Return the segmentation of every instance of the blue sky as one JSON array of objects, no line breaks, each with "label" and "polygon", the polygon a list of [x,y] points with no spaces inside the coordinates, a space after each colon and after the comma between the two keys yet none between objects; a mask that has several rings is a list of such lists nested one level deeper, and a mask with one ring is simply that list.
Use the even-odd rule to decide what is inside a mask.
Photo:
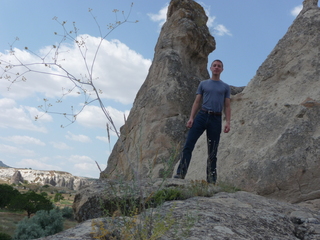
[{"label": "blue sky", "polygon": [[[161,26],[165,20],[168,1],[137,0],[130,9],[132,1],[123,0],[119,1],[103,0],[90,1],[86,0],[27,0],[23,1],[13,0],[1,0],[0,15],[0,59],[8,60],[12,57],[9,52],[10,46],[18,36],[19,40],[13,44],[16,55],[27,63],[40,62],[36,57],[23,49],[26,48],[39,55],[47,53],[51,46],[56,44],[62,39],[53,32],[62,32],[61,26],[54,20],[55,16],[60,22],[66,21],[65,27],[72,30],[72,23],[75,22],[81,36],[85,37],[88,49],[88,58],[99,40],[100,35],[96,24],[88,9],[92,9],[91,13],[95,16],[103,33],[108,33],[107,24],[115,22],[116,16],[113,10],[118,8],[117,19],[122,20],[122,10],[126,14],[131,10],[130,21],[139,23],[126,23],[115,30],[106,38],[96,60],[94,75],[97,79],[97,85],[104,93],[100,96],[118,128],[123,124],[124,115],[128,116],[136,94],[146,77],[153,58],[155,45],[159,35]],[[99,171],[95,161],[100,165],[101,169],[105,169],[108,157],[117,138],[114,134],[111,134],[111,143],[108,142],[105,119],[96,103],[89,106],[79,115],[76,122],[64,128],[59,127],[69,123],[61,114],[45,114],[38,106],[43,104],[44,97],[54,105],[50,110],[62,113],[70,110],[70,105],[79,110],[84,100],[79,94],[71,93],[59,104],[54,103],[63,93],[62,88],[68,89],[71,85],[67,80],[50,75],[27,73],[27,82],[17,82],[8,90],[10,83],[4,78],[0,79],[0,160],[9,166],[42,170],[57,170],[66,171],[78,176],[99,178]],[[209,57],[209,62],[217,58],[224,61],[224,71],[221,78],[230,85],[245,86],[254,76],[256,71],[291,25],[302,7],[302,0],[271,0],[267,1],[247,0],[243,1],[227,0],[203,0],[198,2],[204,7],[209,17],[208,26],[217,43],[216,49]],[[69,41],[64,44],[61,56],[65,59],[63,63],[70,72],[78,76],[84,76],[84,66],[73,43]],[[37,115],[41,117],[36,122],[33,118]],[[4,70],[0,68],[0,75]]]}]

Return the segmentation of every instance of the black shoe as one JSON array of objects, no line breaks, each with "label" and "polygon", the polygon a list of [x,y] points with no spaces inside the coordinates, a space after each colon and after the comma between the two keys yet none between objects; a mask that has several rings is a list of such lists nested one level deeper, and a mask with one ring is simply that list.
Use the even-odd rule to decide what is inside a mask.
[{"label": "black shoe", "polygon": [[212,172],[211,174],[207,175],[207,181],[208,183],[212,183],[215,184],[216,182],[217,176],[216,172]]},{"label": "black shoe", "polygon": [[181,174],[178,174],[174,175],[174,178],[179,179],[184,179],[185,177],[185,176]]}]

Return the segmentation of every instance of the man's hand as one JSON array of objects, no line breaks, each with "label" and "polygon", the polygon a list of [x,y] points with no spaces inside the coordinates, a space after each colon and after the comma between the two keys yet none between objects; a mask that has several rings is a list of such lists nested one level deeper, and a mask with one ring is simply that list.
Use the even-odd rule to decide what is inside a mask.
[{"label": "man's hand", "polygon": [[230,122],[227,122],[224,128],[224,133],[228,133],[230,130]]},{"label": "man's hand", "polygon": [[189,119],[189,120],[186,125],[187,128],[191,128],[193,124],[193,119]]}]

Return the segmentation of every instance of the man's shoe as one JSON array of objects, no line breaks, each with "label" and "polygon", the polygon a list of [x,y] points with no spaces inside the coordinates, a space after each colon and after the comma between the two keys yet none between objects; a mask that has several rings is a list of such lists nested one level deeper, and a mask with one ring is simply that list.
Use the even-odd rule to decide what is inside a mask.
[{"label": "man's shoe", "polygon": [[184,179],[185,177],[185,176],[181,174],[178,174],[174,175],[174,178],[179,179]]},{"label": "man's shoe", "polygon": [[215,184],[216,182],[217,176],[216,172],[214,172],[208,175],[207,176],[207,181],[208,183],[212,183]]}]

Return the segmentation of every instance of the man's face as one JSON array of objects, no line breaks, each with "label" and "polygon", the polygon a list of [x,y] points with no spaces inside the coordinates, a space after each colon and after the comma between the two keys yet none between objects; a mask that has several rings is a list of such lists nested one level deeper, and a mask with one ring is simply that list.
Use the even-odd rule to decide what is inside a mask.
[{"label": "man's face", "polygon": [[220,74],[223,70],[223,68],[222,63],[218,61],[214,61],[211,66],[210,69],[211,70],[213,74]]}]

